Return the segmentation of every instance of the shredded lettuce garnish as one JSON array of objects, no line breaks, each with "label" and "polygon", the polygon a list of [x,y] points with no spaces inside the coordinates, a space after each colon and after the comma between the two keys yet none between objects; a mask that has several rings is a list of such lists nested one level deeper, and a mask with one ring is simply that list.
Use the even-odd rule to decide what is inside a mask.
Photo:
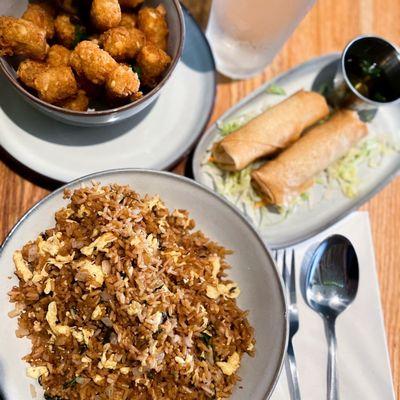
[{"label": "shredded lettuce garnish", "polygon": [[262,202],[261,197],[257,195],[251,184],[251,173],[255,166],[249,166],[244,169],[240,171],[234,172],[224,171],[221,175],[221,181],[217,183],[217,187],[222,195],[228,196],[231,198],[235,199],[235,203],[244,202],[250,205],[256,205]]},{"label": "shredded lettuce garnish", "polygon": [[231,121],[233,122],[229,122],[218,124],[218,128],[222,137],[224,137],[240,128],[243,124],[240,123],[236,121]]},{"label": "shredded lettuce garnish", "polygon": [[203,168],[205,168],[205,172],[212,180],[215,191],[227,199],[242,211],[245,215],[259,226],[280,223],[290,215],[296,206],[306,201],[310,198],[308,193],[303,194],[294,198],[290,205],[283,207],[271,207],[267,206],[261,196],[256,192],[251,184],[251,172],[262,164],[262,162],[255,163],[240,171],[234,172],[226,171],[222,170],[212,162],[208,162]]},{"label": "shredded lettuce garnish", "polygon": [[[241,171],[233,172],[222,170],[208,159],[203,165],[204,171],[210,178],[214,186],[214,190],[226,198],[236,206],[250,219],[260,227],[280,223],[293,213],[300,206],[306,204],[311,208],[315,202],[313,192],[309,190],[292,199],[291,203],[283,207],[271,207],[267,206],[260,195],[256,192],[251,184],[251,172],[264,163],[259,161],[252,164]],[[399,147],[392,144],[392,141],[385,137],[380,136],[367,139],[357,146],[351,149],[348,154],[336,162],[315,178],[315,183],[322,186],[326,191],[321,200],[328,197],[330,191],[338,187],[345,197],[352,198],[358,195],[361,182],[359,175],[360,166],[364,165],[373,168],[379,167],[386,155],[394,151],[400,151]],[[242,125],[236,121],[219,126],[220,130],[228,134],[237,129]]]},{"label": "shredded lettuce garnish", "polygon": [[[326,176],[325,185],[330,186],[334,181],[337,182],[343,194],[349,198],[353,198],[357,196],[359,192],[360,181],[359,172],[359,168],[361,164],[365,164],[372,168],[376,168],[380,166],[385,156],[396,150],[394,146],[385,138],[378,138],[376,137],[365,140],[358,146],[353,148],[342,158],[333,164],[324,172]],[[318,181],[324,183],[323,178]]]},{"label": "shredded lettuce garnish", "polygon": [[229,120],[225,122],[218,122],[217,125],[219,132],[221,137],[224,137],[237,130],[243,126],[248,122],[256,116],[254,115],[247,115],[245,116],[240,116],[233,120]]},{"label": "shredded lettuce garnish", "polygon": [[[271,214],[271,210],[267,208],[261,196],[256,192],[251,184],[251,172],[255,169],[262,165],[262,162],[256,162],[250,165],[243,170],[234,172],[222,170],[210,160],[208,155],[207,162],[202,165],[207,167],[206,172],[213,182],[214,188],[217,192],[229,200],[243,211],[245,215],[249,216],[254,220],[255,218],[259,220],[260,224]],[[234,120],[218,124],[220,136],[224,137],[240,128],[248,122],[254,116],[243,116]],[[292,200],[290,204],[286,206],[274,207],[275,212],[286,218],[294,209],[299,204],[309,200],[310,196],[308,193],[303,193]]]},{"label": "shredded lettuce garnish", "polygon": [[[251,183],[251,172],[262,165],[264,161],[257,161],[241,171],[233,172],[223,170],[213,163],[209,150],[202,166],[204,171],[210,178],[216,192],[226,198],[241,210],[245,216],[252,220],[258,226],[266,225],[270,226],[281,222],[294,212],[296,208],[305,204],[310,208],[316,203],[328,198],[333,189],[339,188],[345,197],[352,198],[356,197],[359,193],[361,181],[359,174],[361,165],[376,168],[380,166],[385,156],[394,151],[400,152],[400,146],[393,144],[393,139],[380,135],[365,140],[350,150],[348,154],[333,164],[315,178],[315,184],[323,187],[324,192],[321,196],[318,192],[314,193],[311,189],[293,198],[289,205],[276,207],[267,206],[260,194],[256,192]],[[237,130],[255,117],[258,113],[250,115],[243,115],[231,120],[218,124],[220,138],[224,137]],[[284,90],[276,85],[272,84],[267,89],[267,93],[282,95],[286,94]],[[325,123],[331,116],[320,122]]]},{"label": "shredded lettuce garnish", "polygon": [[286,91],[281,87],[275,84],[272,84],[268,86],[266,90],[266,93],[270,94],[279,95],[286,95]]}]

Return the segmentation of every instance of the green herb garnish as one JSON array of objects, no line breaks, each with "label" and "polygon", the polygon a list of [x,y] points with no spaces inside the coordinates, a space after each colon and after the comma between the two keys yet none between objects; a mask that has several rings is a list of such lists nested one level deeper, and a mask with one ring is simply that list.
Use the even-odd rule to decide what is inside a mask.
[{"label": "green herb garnish", "polygon": [[160,290],[164,285],[163,283],[162,285],[154,289],[153,292],[154,293]]},{"label": "green herb garnish", "polygon": [[81,354],[85,353],[88,349],[88,346],[85,344],[81,344],[79,347],[80,354]]},{"label": "green herb garnish", "polygon": [[73,380],[68,381],[63,384],[63,389],[65,389],[73,387],[77,384],[77,378],[79,377],[76,377],[72,379]]},{"label": "green herb garnish", "polygon": [[372,77],[379,78],[382,72],[381,68],[375,63],[364,59],[360,61],[360,67],[364,75],[366,75]]},{"label": "green herb garnish", "polygon": [[272,84],[267,87],[266,91],[268,94],[279,95],[286,95],[286,91],[281,87],[275,84]]},{"label": "green herb garnish", "polygon": [[132,70],[137,74],[139,79],[141,79],[142,75],[142,71],[141,67],[136,65],[132,65]]},{"label": "green herb garnish", "polygon": [[75,28],[75,38],[73,43],[72,46],[74,48],[82,41],[86,40],[88,37],[87,32],[85,27],[81,25],[76,25]]},{"label": "green herb garnish", "polygon": [[212,338],[213,337],[209,334],[205,332],[202,332],[201,337],[202,341],[207,345],[205,346],[210,346],[210,342]]},{"label": "green herb garnish", "polygon": [[152,371],[150,371],[147,373],[147,377],[150,379],[154,379],[155,375],[156,374]]},{"label": "green herb garnish", "polygon": [[387,98],[379,92],[375,92],[373,96],[373,98],[375,101],[382,102],[386,102],[387,100]]}]

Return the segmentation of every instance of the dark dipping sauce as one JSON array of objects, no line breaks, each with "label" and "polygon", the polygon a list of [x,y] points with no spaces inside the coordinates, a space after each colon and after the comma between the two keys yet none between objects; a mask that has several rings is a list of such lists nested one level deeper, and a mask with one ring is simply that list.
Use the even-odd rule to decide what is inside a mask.
[{"label": "dark dipping sauce", "polygon": [[[347,52],[344,62],[345,71],[350,82],[356,91],[365,97],[373,101],[383,103],[392,102],[400,98],[400,61],[398,54],[393,55],[393,52],[397,53],[395,49],[386,42],[382,41],[382,43],[374,42],[369,43],[367,38],[361,42],[355,43]],[[397,69],[396,76],[396,80],[393,74]]]}]

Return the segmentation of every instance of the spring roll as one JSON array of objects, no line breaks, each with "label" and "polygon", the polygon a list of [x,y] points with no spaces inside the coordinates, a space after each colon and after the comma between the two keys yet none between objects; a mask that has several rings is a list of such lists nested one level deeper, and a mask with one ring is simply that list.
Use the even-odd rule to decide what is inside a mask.
[{"label": "spring roll", "polygon": [[265,164],[260,168],[252,172],[252,183],[262,194],[267,203],[280,206],[288,205],[294,197],[302,193],[313,184],[313,178],[334,162],[345,155],[351,148],[367,135],[367,125],[360,121],[356,112],[348,110],[338,111],[329,121],[313,128],[290,147],[273,160]]},{"label": "spring roll", "polygon": [[329,109],[324,97],[315,92],[308,92],[301,90],[280,103],[268,109],[241,128],[227,136],[213,147],[213,158],[220,168],[232,171],[241,170],[258,158],[272,154],[287,147],[299,138],[303,130],[312,125],[329,114]]}]

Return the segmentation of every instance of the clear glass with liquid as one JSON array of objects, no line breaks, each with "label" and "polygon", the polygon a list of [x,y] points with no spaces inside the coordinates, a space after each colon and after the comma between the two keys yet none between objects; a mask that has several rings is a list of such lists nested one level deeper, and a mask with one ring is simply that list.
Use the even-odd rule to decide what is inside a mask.
[{"label": "clear glass with liquid", "polygon": [[218,71],[229,77],[238,79],[247,78],[261,72],[272,60],[313,5],[316,0],[213,0],[209,21],[206,33],[211,45],[217,65]]}]

